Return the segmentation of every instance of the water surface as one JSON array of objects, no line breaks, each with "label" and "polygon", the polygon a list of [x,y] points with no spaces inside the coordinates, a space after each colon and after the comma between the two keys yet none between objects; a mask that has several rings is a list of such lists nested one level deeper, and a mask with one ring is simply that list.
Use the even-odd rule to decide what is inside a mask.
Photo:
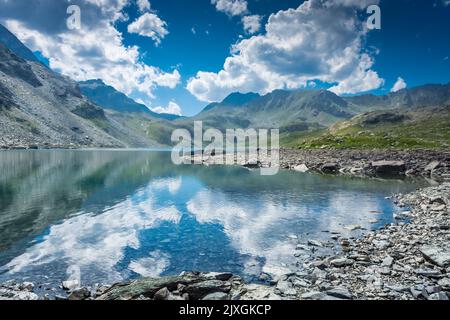
[{"label": "water surface", "polygon": [[[170,153],[158,151],[62,151],[0,151],[0,282],[12,279],[22,281],[27,280],[47,285],[57,285],[75,270],[80,270],[83,284],[108,283],[145,276],[175,275],[185,270],[224,271],[240,274],[248,279],[256,277],[262,272],[275,273],[292,269],[297,260],[293,255],[297,243],[313,239],[329,240],[331,232],[339,232],[348,236],[356,235],[343,228],[349,225],[360,225],[367,229],[378,228],[393,221],[393,214],[397,209],[386,197],[395,193],[410,191],[423,184],[410,181],[349,178],[296,173],[284,171],[273,177],[260,176],[259,172],[236,167],[173,166],[170,159]],[[379,223],[369,223],[373,219],[380,219]]]}]

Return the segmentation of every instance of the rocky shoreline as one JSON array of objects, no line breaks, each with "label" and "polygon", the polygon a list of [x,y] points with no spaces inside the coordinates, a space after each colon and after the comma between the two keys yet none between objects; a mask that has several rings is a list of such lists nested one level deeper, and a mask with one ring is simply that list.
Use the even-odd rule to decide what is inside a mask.
[{"label": "rocky shoreline", "polygon": [[[68,296],[55,299],[86,300],[269,300],[273,299],[304,300],[448,300],[450,296],[450,184],[448,180],[450,153],[442,151],[418,151],[411,155],[400,151],[381,151],[369,161],[365,151],[341,151],[333,153],[333,158],[328,158],[330,150],[315,150],[317,157],[313,158],[300,150],[289,151],[283,150],[281,164],[283,168],[300,171],[298,166],[306,166],[308,170],[322,172],[327,164],[338,163],[339,169],[329,173],[344,174],[357,174],[356,170],[347,170],[357,165],[364,168],[359,174],[375,175],[380,173],[374,164],[397,168],[392,162],[396,162],[403,169],[396,174],[430,177],[441,183],[436,186],[421,189],[412,193],[396,195],[392,200],[405,210],[397,217],[398,223],[388,225],[379,230],[369,232],[360,238],[345,238],[337,234],[330,234],[330,241],[323,242],[312,239],[304,243],[299,242],[293,255],[297,257],[299,269],[275,278],[261,274],[261,283],[247,284],[238,276],[226,273],[209,273],[187,272],[175,277],[146,278],[127,283],[91,288],[66,287]],[[10,283],[0,285],[0,299],[24,300],[53,299],[47,296],[40,296],[34,292],[34,285],[30,283]]]},{"label": "rocky shoreline", "polygon": [[194,164],[210,165],[231,164],[240,165],[250,169],[277,167],[284,170],[291,170],[301,172],[306,172],[310,171],[322,174],[333,174],[366,177],[374,177],[379,176],[383,177],[396,176],[419,177],[432,178],[439,181],[450,180],[450,151],[444,150],[431,150],[423,149],[401,150],[394,149],[384,150],[361,150],[319,149],[287,149],[281,148],[278,155],[258,153],[248,154],[242,152],[235,155],[228,155],[216,154],[209,156],[198,154],[187,156],[185,160]]},{"label": "rocky shoreline", "polygon": [[309,170],[321,173],[329,173],[362,176],[371,176],[396,175],[430,177],[439,180],[450,180],[450,151],[444,150],[428,150],[424,149],[404,150],[343,150],[327,149],[305,150],[283,149],[280,152],[280,167],[284,169],[288,169],[300,171]]}]

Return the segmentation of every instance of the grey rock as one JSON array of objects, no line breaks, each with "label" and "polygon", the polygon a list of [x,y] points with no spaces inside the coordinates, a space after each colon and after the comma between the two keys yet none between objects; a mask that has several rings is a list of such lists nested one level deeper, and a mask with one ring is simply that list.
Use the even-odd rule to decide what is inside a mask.
[{"label": "grey rock", "polygon": [[446,247],[429,246],[425,246],[420,249],[420,251],[424,257],[432,263],[445,268],[449,266],[450,266],[450,248]]},{"label": "grey rock", "polygon": [[33,291],[35,286],[34,285],[33,283],[29,282],[25,282],[23,283],[19,286],[19,290],[22,291],[26,291],[31,292]]},{"label": "grey rock", "polygon": [[406,166],[404,161],[375,161],[377,162],[372,162],[371,166],[374,168],[376,173],[379,174],[385,175],[386,174],[400,174],[405,172],[406,170]]},{"label": "grey rock", "polygon": [[439,270],[427,269],[418,269],[414,271],[416,272],[415,273],[422,276],[431,277],[429,278],[441,277],[442,275],[442,274]]},{"label": "grey rock", "polygon": [[219,292],[223,292],[228,293],[231,289],[231,283],[225,282],[218,280],[209,280],[201,282],[192,284],[186,287],[184,291],[189,294],[190,298],[197,300],[201,299],[211,293]]},{"label": "grey rock", "polygon": [[78,301],[87,299],[88,298],[91,296],[91,293],[89,289],[85,288],[80,288],[82,289],[77,289],[71,292],[72,293],[68,296],[68,300]]},{"label": "grey rock", "polygon": [[442,288],[447,290],[450,289],[450,280],[447,276],[447,278],[443,278],[438,281],[438,285],[442,287]]},{"label": "grey rock", "polygon": [[348,289],[342,287],[338,287],[327,291],[327,294],[334,297],[341,299],[345,299],[348,300],[353,299],[353,296]]},{"label": "grey rock", "polygon": [[381,265],[384,267],[391,267],[393,265],[394,259],[392,257],[388,256],[383,260]]},{"label": "grey rock", "polygon": [[338,172],[339,170],[339,165],[336,163],[327,163],[321,167],[321,171],[324,173],[333,174]]},{"label": "grey rock", "polygon": [[442,292],[438,292],[440,293],[435,293],[431,294],[428,298],[428,300],[436,300],[445,301],[449,300],[449,299],[446,293]]},{"label": "grey rock", "polygon": [[330,262],[332,266],[339,267],[339,268],[341,267],[350,266],[354,264],[354,260],[349,259],[345,258],[337,258],[339,259],[335,259]]},{"label": "grey rock", "polygon": [[294,296],[298,293],[297,292],[292,283],[288,281],[280,281],[277,284],[276,289],[275,289],[277,294],[278,293],[285,296]]},{"label": "grey rock", "polygon": [[153,298],[155,300],[160,300],[158,301],[164,300],[168,300],[169,297],[171,293],[170,292],[167,287],[164,287],[156,292]]},{"label": "grey rock", "polygon": [[294,168],[293,170],[298,172],[305,173],[309,171],[309,168],[304,164],[300,165],[299,165],[295,167]]},{"label": "grey rock", "polygon": [[339,298],[331,296],[325,293],[316,291],[312,291],[312,292],[305,293],[301,295],[301,299],[304,300],[318,300],[322,301],[329,300],[340,300]]},{"label": "grey rock", "polygon": [[214,292],[216,293],[209,294],[202,299],[203,300],[216,301],[220,301],[229,300],[229,296],[227,293],[221,292]]}]

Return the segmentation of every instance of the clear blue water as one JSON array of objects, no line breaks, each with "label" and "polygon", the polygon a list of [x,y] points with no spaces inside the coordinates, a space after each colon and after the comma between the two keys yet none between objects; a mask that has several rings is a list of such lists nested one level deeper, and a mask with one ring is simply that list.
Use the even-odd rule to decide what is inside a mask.
[{"label": "clear blue water", "polygon": [[[397,209],[386,197],[395,193],[409,191],[421,186],[420,182],[336,177],[283,171],[272,177],[260,176],[259,172],[236,167],[173,166],[168,152],[154,151],[6,151],[0,153],[0,282],[12,279],[20,281],[28,280],[45,285],[58,285],[74,270],[80,270],[82,284],[108,283],[145,276],[173,275],[185,270],[218,271],[234,272],[252,280],[262,272],[275,273],[293,268],[297,260],[293,255],[297,244],[311,239],[329,240],[331,232],[339,232],[347,236],[359,235],[344,229],[349,225],[360,225],[367,229],[378,228],[393,221],[393,214]],[[370,219],[380,219],[379,223],[370,223]]]}]

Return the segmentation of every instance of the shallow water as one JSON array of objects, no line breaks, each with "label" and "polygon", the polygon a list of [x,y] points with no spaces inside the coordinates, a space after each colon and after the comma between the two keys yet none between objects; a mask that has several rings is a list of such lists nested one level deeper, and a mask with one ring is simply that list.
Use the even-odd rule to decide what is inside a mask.
[{"label": "shallow water", "polygon": [[[259,172],[237,167],[173,166],[170,159],[170,153],[158,151],[10,151],[0,152],[0,282],[12,279],[23,281],[27,280],[50,286],[59,284],[71,274],[80,272],[83,285],[98,283],[110,283],[142,276],[173,275],[185,270],[224,271],[240,274],[248,279],[258,276],[261,272],[275,273],[292,268],[297,260],[293,255],[297,244],[310,239],[329,240],[331,232],[339,232],[348,236],[359,234],[345,229],[347,225],[360,225],[369,230],[392,222],[394,212],[398,209],[386,197],[395,193],[411,191],[418,187],[423,186],[423,182],[350,178],[304,174],[284,171],[273,177],[260,176]],[[370,224],[370,219],[379,219],[380,223]]]}]

